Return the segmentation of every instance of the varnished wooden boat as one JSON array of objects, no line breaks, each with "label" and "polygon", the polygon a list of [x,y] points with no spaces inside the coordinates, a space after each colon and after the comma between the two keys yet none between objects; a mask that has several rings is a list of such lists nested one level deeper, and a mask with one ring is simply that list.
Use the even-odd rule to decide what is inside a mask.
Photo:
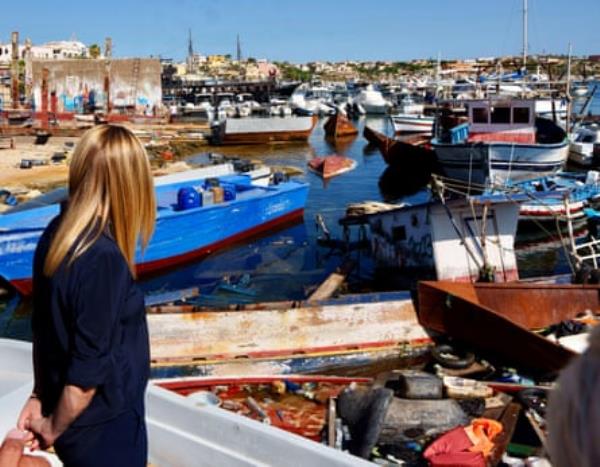
[{"label": "varnished wooden boat", "polygon": [[252,419],[267,423],[272,426],[320,443],[327,424],[329,400],[335,398],[351,384],[372,384],[371,378],[306,375],[263,375],[258,376],[204,377],[184,377],[153,381],[156,385],[203,404],[210,404]]},{"label": "varnished wooden boat", "polygon": [[374,363],[381,364],[393,362],[394,366],[409,365],[423,357],[428,351],[431,340],[417,319],[409,293],[366,294],[313,302],[283,302],[236,306],[223,310],[186,306],[149,307],[147,316],[150,334],[151,358],[157,376],[161,376],[160,367],[194,366],[199,374],[216,375],[313,373],[359,374]]},{"label": "varnished wooden boat", "polygon": [[239,119],[228,119],[213,127],[211,139],[211,144],[225,145],[268,144],[292,142],[306,142],[318,120],[317,116],[309,117],[268,117],[264,118],[258,117],[250,117]]},{"label": "varnished wooden boat", "polygon": [[325,135],[330,138],[339,138],[353,136],[358,134],[358,131],[354,125],[349,121],[347,117],[338,111],[333,115],[329,117],[324,126]]},{"label": "varnished wooden boat", "polygon": [[309,161],[307,165],[308,165],[309,170],[318,175],[324,179],[332,178],[354,169],[357,165],[356,161],[347,157],[336,155],[330,155],[332,156],[317,157]]},{"label": "varnished wooden boat", "polygon": [[499,357],[507,363],[519,366],[535,372],[550,373],[556,372],[563,368],[576,353],[532,331],[540,329],[574,318],[589,310],[596,315],[600,310],[598,286],[573,285],[544,285],[529,283],[462,283],[438,281],[419,283],[419,322],[427,329],[449,336],[468,345],[475,350]]},{"label": "varnished wooden boat", "polygon": [[412,170],[425,170],[431,172],[436,170],[437,166],[435,154],[432,150],[426,147],[428,138],[420,134],[411,135],[407,136],[402,139],[392,139],[383,134],[365,126],[363,133],[364,137],[372,144],[378,148],[387,164],[393,166],[406,167]]}]

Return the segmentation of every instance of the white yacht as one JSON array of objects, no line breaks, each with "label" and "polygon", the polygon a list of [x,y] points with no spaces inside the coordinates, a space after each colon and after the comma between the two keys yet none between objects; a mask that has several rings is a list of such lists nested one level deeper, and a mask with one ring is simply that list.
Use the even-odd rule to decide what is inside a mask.
[{"label": "white yacht", "polygon": [[365,89],[361,90],[354,100],[359,105],[363,108],[367,114],[387,114],[391,107],[391,103],[384,98],[381,92],[377,91],[371,84]]}]

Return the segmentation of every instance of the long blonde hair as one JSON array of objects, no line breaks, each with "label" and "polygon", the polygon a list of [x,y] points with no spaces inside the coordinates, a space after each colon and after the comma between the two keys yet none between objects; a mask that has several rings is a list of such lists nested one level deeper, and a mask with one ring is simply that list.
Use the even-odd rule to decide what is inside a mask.
[{"label": "long blonde hair", "polygon": [[44,265],[44,272],[48,277],[52,276],[67,256],[70,264],[90,247],[108,226],[132,273],[135,277],[134,259],[137,244],[140,239],[142,248],[146,247],[153,232],[156,214],[156,207],[153,180],[147,155],[142,144],[132,132],[124,127],[115,125],[99,125],[86,132],[79,141],[74,151],[69,170],[69,203],[51,243]]}]

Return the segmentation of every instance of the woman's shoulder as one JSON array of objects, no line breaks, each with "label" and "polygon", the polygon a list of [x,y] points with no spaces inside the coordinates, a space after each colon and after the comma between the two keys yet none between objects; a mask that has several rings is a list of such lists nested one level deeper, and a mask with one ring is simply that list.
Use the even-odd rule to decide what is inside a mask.
[{"label": "woman's shoulder", "polygon": [[108,235],[102,232],[76,260],[80,264],[86,264],[90,266],[97,266],[98,263],[111,266],[118,269],[128,268],[126,260],[116,242]]}]

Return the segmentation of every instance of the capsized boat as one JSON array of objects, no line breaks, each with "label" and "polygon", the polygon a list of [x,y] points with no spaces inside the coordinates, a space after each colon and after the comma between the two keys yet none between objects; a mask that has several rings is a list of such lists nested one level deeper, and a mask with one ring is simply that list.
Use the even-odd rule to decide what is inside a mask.
[{"label": "capsized boat", "polygon": [[181,305],[148,307],[147,312],[151,349],[151,359],[155,376],[166,375],[171,367],[185,367],[199,375],[228,375],[308,373],[331,374],[349,373],[358,374],[375,363],[382,365],[386,362],[399,366],[410,366],[426,355],[429,349],[430,338],[418,323],[409,292],[392,292],[343,296],[339,298],[317,301],[283,302],[234,305],[226,309],[218,309]]},{"label": "capsized boat", "polygon": [[[267,187],[252,185],[248,175],[218,177],[219,189],[210,188],[205,179],[189,180],[156,187],[157,209],[157,220],[154,234],[144,254],[139,249],[136,253],[137,270],[141,275],[149,274],[202,257],[218,249],[301,218],[303,213],[308,191],[308,184],[292,180]],[[39,239],[47,225],[60,211],[59,205],[53,205],[7,214],[0,216],[0,277],[25,296],[31,292],[31,282],[33,255]]]},{"label": "capsized boat", "polygon": [[318,175],[324,179],[328,179],[352,170],[357,167],[357,162],[353,159],[344,156],[336,155],[329,155],[331,156],[319,157],[314,158],[307,163],[309,170]]},{"label": "capsized boat", "polygon": [[576,355],[574,351],[532,331],[548,327],[590,312],[596,316],[600,311],[599,286],[575,285],[546,285],[531,283],[458,283],[445,281],[419,283],[419,322],[426,328],[467,344],[472,348],[502,358],[505,363],[527,368],[537,373],[558,372]]},{"label": "capsized boat", "polygon": [[331,138],[340,138],[352,136],[359,134],[356,128],[348,119],[343,113],[338,110],[334,115],[330,116],[324,125],[325,135]]},{"label": "capsized boat", "polygon": [[264,144],[294,142],[306,142],[318,120],[314,115],[310,117],[249,117],[241,119],[226,119],[212,127],[211,143],[222,145]]},{"label": "capsized boat", "polygon": [[452,120],[441,117],[436,136],[432,139],[431,144],[441,168],[447,177],[465,182],[472,185],[503,185],[513,182],[552,174],[561,170],[567,161],[569,142],[565,130],[550,120],[535,117],[535,100],[520,100],[491,99],[466,101],[469,122],[447,127],[444,122]]}]

